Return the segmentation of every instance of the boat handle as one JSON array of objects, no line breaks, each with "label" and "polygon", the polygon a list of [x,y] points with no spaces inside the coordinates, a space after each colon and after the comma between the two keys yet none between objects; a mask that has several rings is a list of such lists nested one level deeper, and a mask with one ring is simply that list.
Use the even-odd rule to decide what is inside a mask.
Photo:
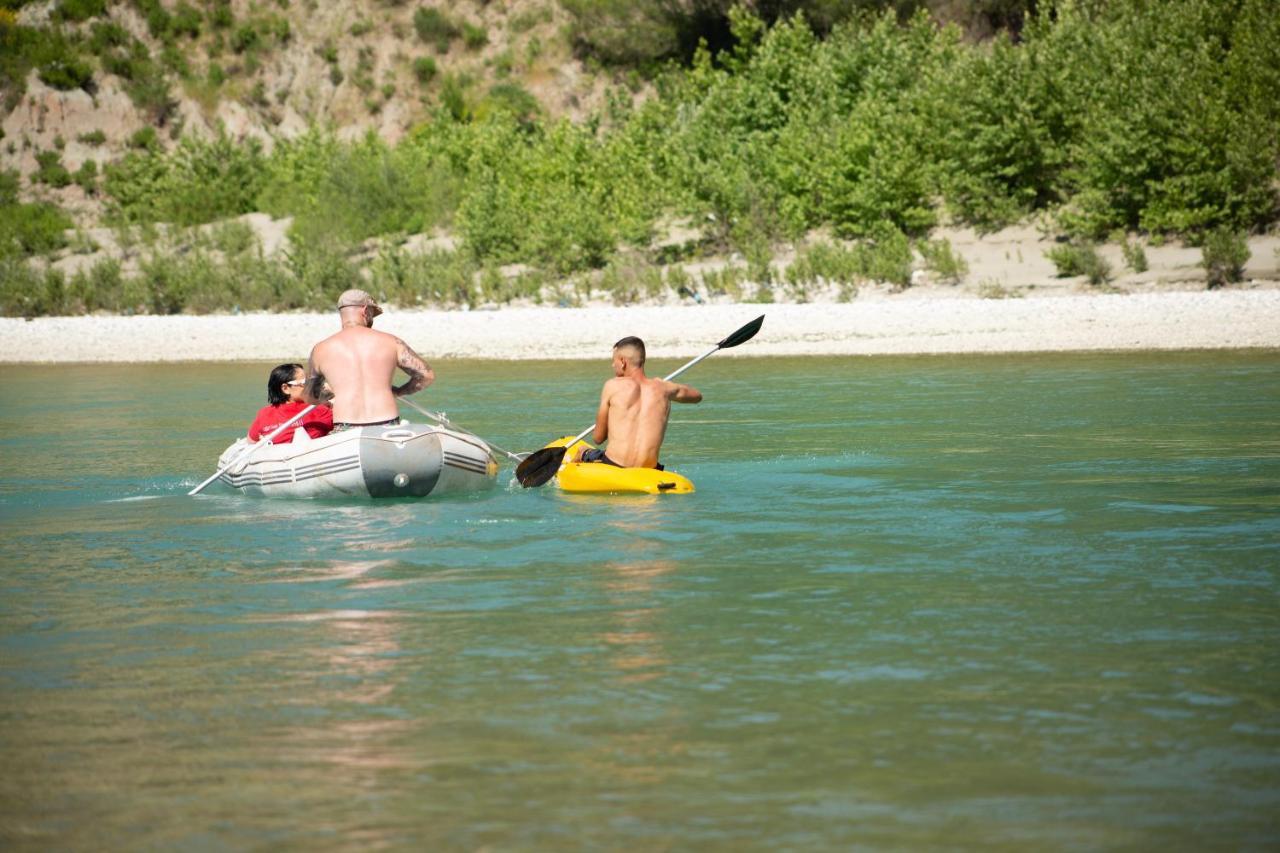
[{"label": "boat handle", "polygon": [[381,438],[388,439],[402,439],[411,438],[415,435],[414,431],[405,429],[393,429],[382,433]]}]

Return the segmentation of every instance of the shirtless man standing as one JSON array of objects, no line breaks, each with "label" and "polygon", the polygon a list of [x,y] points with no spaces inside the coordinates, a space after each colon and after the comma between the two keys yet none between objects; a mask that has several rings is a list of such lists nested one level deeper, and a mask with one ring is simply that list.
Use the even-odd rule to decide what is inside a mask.
[{"label": "shirtless man standing", "polygon": [[663,469],[659,462],[659,452],[664,439],[672,402],[696,404],[702,400],[702,394],[692,387],[671,381],[647,377],[644,372],[645,348],[643,341],[635,337],[627,337],[614,344],[612,366],[615,378],[606,381],[603,387],[593,437],[597,444],[609,439],[607,455],[601,450],[586,450],[578,461],[606,463],[621,467],[641,467]]},{"label": "shirtless man standing", "polygon": [[[332,390],[334,430],[393,424],[399,421],[396,397],[416,393],[434,382],[434,373],[429,365],[398,337],[372,329],[373,319],[383,312],[370,295],[363,290],[349,289],[337,300],[342,330],[317,344],[311,352],[308,367],[307,401],[314,403],[321,401],[326,383]],[[397,366],[409,376],[401,386],[391,385]]]}]

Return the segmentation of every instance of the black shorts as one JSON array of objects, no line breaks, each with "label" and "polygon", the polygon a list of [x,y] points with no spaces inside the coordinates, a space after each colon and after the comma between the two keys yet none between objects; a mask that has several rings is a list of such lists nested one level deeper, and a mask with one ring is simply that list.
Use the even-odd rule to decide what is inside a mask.
[{"label": "black shorts", "polygon": [[333,426],[333,432],[336,432],[370,426],[398,426],[401,422],[401,417],[396,417],[382,421],[365,423],[335,422]]},{"label": "black shorts", "polygon": [[[603,449],[594,448],[590,448],[583,453],[579,460],[580,462],[595,463],[601,463],[617,467],[624,467],[608,458]],[[664,465],[658,464],[654,466],[654,470],[665,471]]]}]

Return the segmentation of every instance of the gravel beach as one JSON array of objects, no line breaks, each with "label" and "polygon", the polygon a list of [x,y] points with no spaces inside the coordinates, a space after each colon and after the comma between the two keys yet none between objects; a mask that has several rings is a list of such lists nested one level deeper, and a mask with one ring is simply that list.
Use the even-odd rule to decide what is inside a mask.
[{"label": "gravel beach", "polygon": [[[741,325],[762,313],[768,318],[752,344],[730,353],[743,356],[920,354],[1252,348],[1280,348],[1280,289],[1054,296],[995,300],[962,296],[932,298],[924,294],[856,300],[848,303],[752,304],[562,308],[533,307],[483,311],[420,311],[388,309],[375,327],[398,335],[427,358],[558,359],[605,358],[613,341],[630,334],[642,337],[656,357],[689,357],[701,353]],[[337,329],[337,314],[249,314],[234,316],[95,316],[0,320],[0,363],[52,363],[304,360],[312,345]]]}]

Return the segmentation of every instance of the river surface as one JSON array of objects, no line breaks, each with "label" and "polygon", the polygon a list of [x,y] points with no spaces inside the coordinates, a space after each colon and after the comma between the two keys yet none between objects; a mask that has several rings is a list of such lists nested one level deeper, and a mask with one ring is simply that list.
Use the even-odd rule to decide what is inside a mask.
[{"label": "river surface", "polygon": [[[587,498],[511,487],[509,463],[492,493],[461,500],[331,503],[185,495],[262,405],[268,365],[0,367],[0,845],[7,849],[887,849],[1275,849],[1280,843],[1280,352],[995,357],[710,359],[685,376],[707,400],[675,411],[663,461],[697,483],[693,496]],[[588,426],[608,366],[594,363],[436,363],[439,382],[418,399],[504,447],[526,450]]]}]

